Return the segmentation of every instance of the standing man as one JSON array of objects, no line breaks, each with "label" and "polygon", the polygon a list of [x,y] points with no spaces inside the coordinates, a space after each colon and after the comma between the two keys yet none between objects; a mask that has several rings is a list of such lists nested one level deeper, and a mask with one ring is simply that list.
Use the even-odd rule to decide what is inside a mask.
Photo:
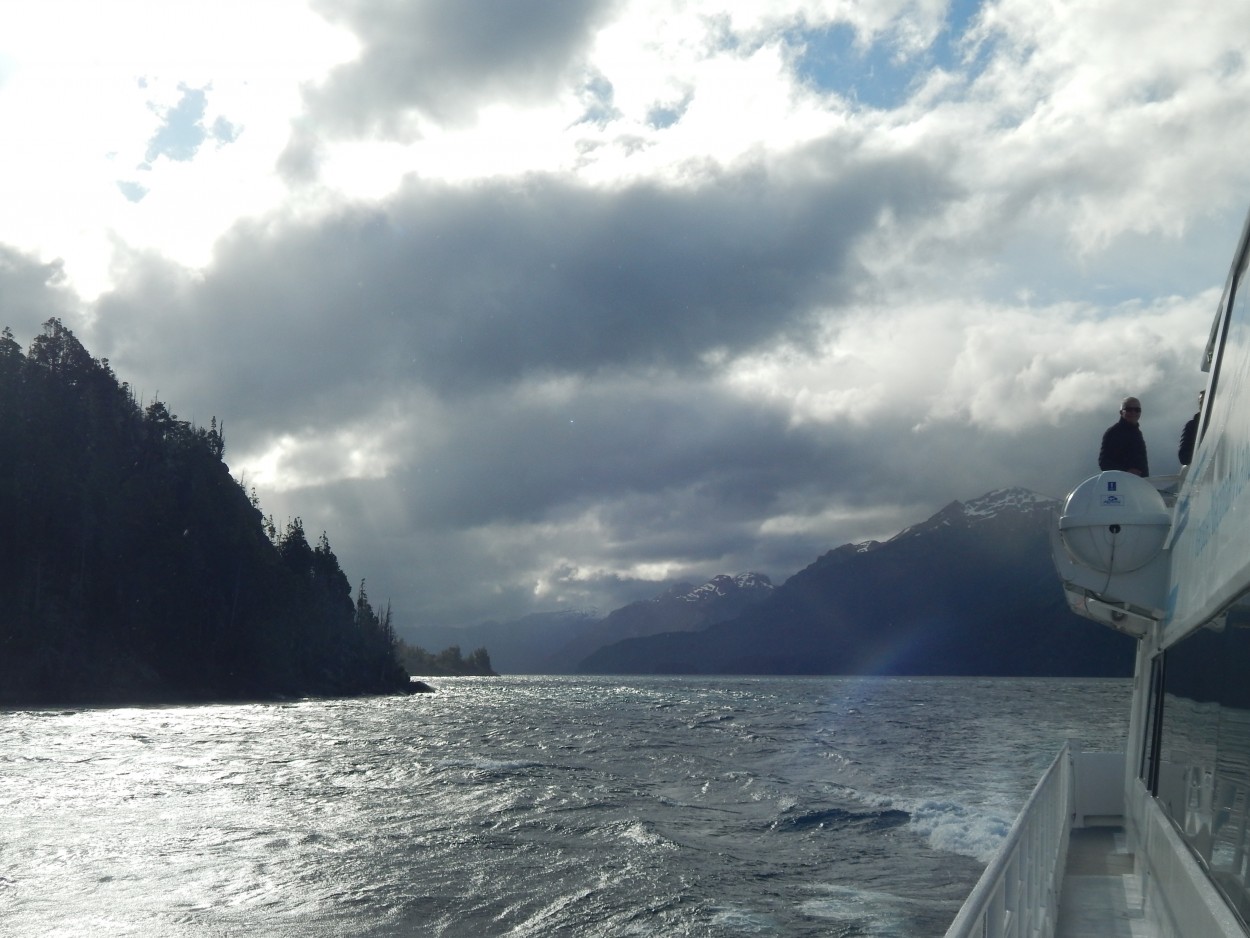
[{"label": "standing man", "polygon": [[1121,470],[1143,477],[1149,476],[1146,446],[1140,429],[1138,425],[1141,413],[1140,401],[1134,397],[1126,397],[1122,403],[1119,421],[1106,430],[1102,439],[1098,462],[1100,470]]},{"label": "standing man", "polygon": [[1178,459],[1181,465],[1190,465],[1197,439],[1197,429],[1205,391],[1200,391],[1198,397],[1198,412],[1184,425],[1178,450]]}]

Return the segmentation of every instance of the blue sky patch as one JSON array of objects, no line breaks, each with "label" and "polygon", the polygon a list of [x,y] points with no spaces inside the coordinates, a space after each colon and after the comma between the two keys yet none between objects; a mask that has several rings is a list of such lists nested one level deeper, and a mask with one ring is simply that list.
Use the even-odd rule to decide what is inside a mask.
[{"label": "blue sky patch", "polygon": [[185,85],[179,85],[182,96],[176,105],[163,113],[164,122],[150,140],[145,158],[149,164],[160,156],[177,161],[188,161],[193,159],[204,142],[210,138],[219,145],[233,142],[239,136],[240,128],[223,117],[218,116],[210,128],[205,126],[204,120],[207,109],[207,93],[211,88],[192,88]]},{"label": "blue sky patch", "polygon": [[906,100],[908,88],[915,73],[914,63],[895,61],[892,46],[881,41],[866,48],[856,45],[857,33],[850,25],[836,24],[819,30],[804,31],[794,36],[795,44],[802,50],[796,62],[797,75],[804,81],[824,91],[836,93],[856,103],[870,107],[888,109],[898,106]]},{"label": "blue sky patch", "polygon": [[184,85],[179,88],[184,93],[177,105],[165,112],[163,124],[149,142],[146,159],[150,162],[161,156],[177,161],[192,160],[207,136],[203,121],[207,105],[206,89],[189,88]]},{"label": "blue sky patch", "polygon": [[973,73],[979,72],[984,66],[989,44],[980,50],[975,60],[969,63],[963,61],[964,50],[962,45],[969,28],[978,16],[982,6],[982,0],[953,0],[948,6],[945,25],[930,50],[932,65],[950,71],[969,70]]},{"label": "blue sky patch", "polygon": [[890,33],[881,34],[872,45],[865,47],[857,42],[858,34],[852,26],[840,22],[820,29],[795,30],[788,37],[794,47],[801,50],[796,61],[796,73],[804,81],[823,91],[836,93],[862,106],[890,110],[903,104],[925,73],[935,68],[955,72],[964,71],[977,72],[983,67],[987,51],[983,49],[975,62],[965,64],[963,42],[968,29],[980,11],[982,0],[954,0],[948,7],[945,25],[931,46],[921,54],[902,59]]},{"label": "blue sky patch", "polygon": [[655,129],[663,129],[675,125],[683,117],[691,102],[691,98],[689,95],[675,104],[663,106],[659,105],[652,107],[647,116],[647,124]]},{"label": "blue sky patch", "polygon": [[118,181],[116,185],[126,199],[133,203],[139,203],[148,193],[150,189],[136,182],[130,181]]},{"label": "blue sky patch", "polygon": [[239,135],[241,128],[222,117],[218,117],[214,122],[211,130],[211,134],[213,138],[217,143],[222,144],[230,143],[235,141]]},{"label": "blue sky patch", "polygon": [[614,89],[612,84],[604,75],[596,73],[590,76],[582,90],[582,98],[586,105],[586,110],[576,123],[591,123],[602,127],[620,116],[620,112],[614,103]]}]

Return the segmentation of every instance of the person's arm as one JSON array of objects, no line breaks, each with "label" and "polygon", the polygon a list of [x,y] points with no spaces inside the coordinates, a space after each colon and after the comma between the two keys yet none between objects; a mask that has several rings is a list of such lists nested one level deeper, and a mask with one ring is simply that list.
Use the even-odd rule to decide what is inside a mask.
[{"label": "person's arm", "polygon": [[1196,440],[1197,415],[1185,424],[1182,431],[1178,452],[1178,459],[1181,465],[1190,465]]}]

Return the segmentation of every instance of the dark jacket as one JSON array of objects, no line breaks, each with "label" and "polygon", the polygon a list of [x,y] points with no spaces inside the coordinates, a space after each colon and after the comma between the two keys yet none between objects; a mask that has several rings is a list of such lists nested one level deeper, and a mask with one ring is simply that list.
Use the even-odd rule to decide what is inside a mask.
[{"label": "dark jacket", "polygon": [[1196,413],[1193,418],[1184,425],[1178,450],[1178,459],[1181,465],[1190,465],[1196,443],[1199,414]]},{"label": "dark jacket", "polygon": [[1103,435],[1098,462],[1100,470],[1138,471],[1143,477],[1149,475],[1146,446],[1140,428],[1136,425],[1122,418],[1118,422],[1107,429]]}]

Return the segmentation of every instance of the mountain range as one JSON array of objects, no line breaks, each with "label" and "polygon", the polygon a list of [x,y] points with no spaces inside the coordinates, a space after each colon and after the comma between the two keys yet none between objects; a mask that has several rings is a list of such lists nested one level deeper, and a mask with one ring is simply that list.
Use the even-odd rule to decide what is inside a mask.
[{"label": "mountain range", "polygon": [[531,614],[519,619],[502,622],[491,621],[469,628],[445,627],[408,630],[408,639],[424,648],[465,647],[487,647],[494,667],[501,673],[576,673],[583,659],[600,648],[627,639],[667,632],[696,631],[732,618],[770,595],[774,588],[767,575],[746,573],[735,576],[720,575],[699,586],[679,581],[652,599],[633,602],[602,617],[588,613],[567,611]]},{"label": "mountain range", "polygon": [[630,604],[602,618],[565,613],[558,617],[533,617],[462,632],[442,630],[440,636],[459,634],[489,648],[496,669],[506,673],[580,673],[809,674],[1128,676],[1133,670],[1133,642],[1127,637],[1084,620],[1068,610],[1050,558],[1049,537],[1056,501],[1021,488],[997,490],[966,502],[952,502],[930,518],[886,540],[846,544],[829,551],[777,587],[762,575],[719,576],[699,587],[679,583],[654,599]]}]

